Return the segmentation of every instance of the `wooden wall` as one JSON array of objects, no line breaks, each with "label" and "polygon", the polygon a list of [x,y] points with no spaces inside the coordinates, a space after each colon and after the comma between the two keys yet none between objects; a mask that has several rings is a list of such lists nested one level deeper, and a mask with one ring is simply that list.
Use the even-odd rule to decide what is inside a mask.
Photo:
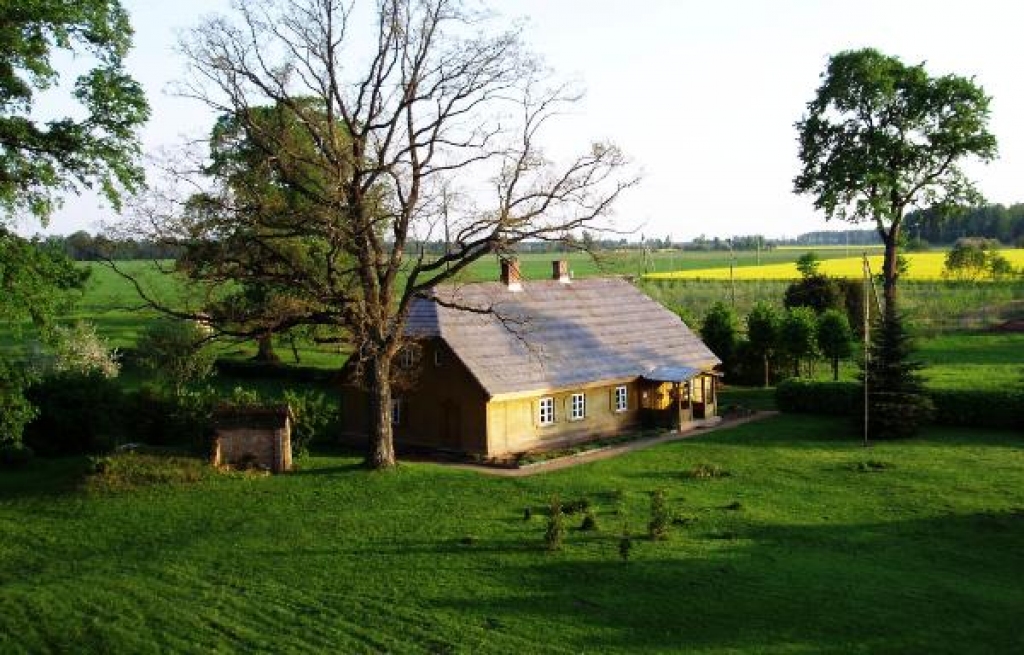
[{"label": "wooden wall", "polygon": [[[394,428],[396,445],[431,448],[486,455],[486,395],[468,371],[441,340],[430,340],[420,344],[412,363],[398,374],[399,380],[393,389],[393,397],[399,399],[401,407],[401,420]],[[342,413],[344,429],[355,438],[364,437],[368,431],[368,406],[366,393],[352,388],[346,388],[343,394]]]},{"label": "wooden wall", "polygon": [[[614,434],[639,427],[639,382],[633,381],[616,384],[596,385],[534,396],[492,401],[487,405],[488,455],[495,456],[531,450],[542,450]],[[555,407],[554,424],[543,426],[539,424],[539,401],[544,396],[553,396]],[[586,397],[586,416],[580,420],[570,420],[571,394],[583,392]],[[627,411],[617,413],[614,408],[614,389],[621,384],[627,387]]]}]

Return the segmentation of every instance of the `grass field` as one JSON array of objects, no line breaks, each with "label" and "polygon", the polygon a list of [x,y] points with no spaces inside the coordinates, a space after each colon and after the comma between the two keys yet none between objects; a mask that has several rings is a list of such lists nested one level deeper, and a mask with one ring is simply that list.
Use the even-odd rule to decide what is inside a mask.
[{"label": "grass field", "polygon": [[[278,477],[212,474],[195,463],[149,465],[143,456],[116,461],[106,476],[83,481],[84,461],[41,461],[24,473],[0,473],[0,651],[7,653],[86,652],[123,653],[192,652],[594,653],[659,652],[730,653],[1010,653],[1024,650],[1020,611],[1024,604],[1024,458],[1019,435],[984,431],[933,430],[919,439],[862,449],[841,421],[787,416],[533,478],[504,479],[427,464],[406,464],[394,475],[361,471],[353,457],[321,455],[303,461],[301,472]],[[562,553],[543,551],[544,507],[553,493],[567,500],[587,497],[595,508],[599,531],[579,532],[579,515],[567,519],[570,527]],[[663,489],[676,522],[665,543],[645,539],[650,491]],[[631,560],[620,562],[617,546],[625,524],[634,538]],[[696,480],[688,473],[701,464],[717,466],[729,476]]]},{"label": "grass field", "polygon": [[[782,251],[790,253],[791,261],[753,266],[736,267],[735,271],[726,266],[656,272],[648,274],[652,279],[681,279],[728,280],[732,277],[737,280],[793,280],[801,278],[794,259],[800,255],[795,251]],[[937,281],[943,279],[945,252],[906,253],[909,266],[907,272],[900,278],[905,281]],[[823,260],[818,271],[828,276],[858,279],[863,276],[863,261],[862,256],[825,258],[825,252],[837,253],[837,250],[819,252]],[[1024,249],[1010,249],[1000,251],[1016,269],[1024,269]],[[873,274],[879,274],[882,269],[882,255],[874,255],[868,257]]]},{"label": "grass field", "polygon": [[[928,387],[938,389],[984,389],[1001,390],[1024,387],[1024,333],[952,333],[917,339],[914,359],[925,364],[922,375]],[[860,369],[852,358],[841,363],[840,375],[843,380],[855,380]],[[826,362],[818,362],[815,368],[815,377],[821,379],[831,379],[831,368]]]}]

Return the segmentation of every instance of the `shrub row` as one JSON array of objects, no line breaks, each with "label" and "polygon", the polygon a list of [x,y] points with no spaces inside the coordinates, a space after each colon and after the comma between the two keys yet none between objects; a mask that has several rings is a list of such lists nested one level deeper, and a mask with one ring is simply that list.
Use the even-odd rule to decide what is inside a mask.
[{"label": "shrub row", "polygon": [[[933,422],[940,425],[985,427],[990,428],[1013,428],[1024,427],[1024,390],[947,389],[927,389],[926,393],[936,407]],[[776,389],[776,403],[779,409],[784,412],[840,416],[852,416],[862,410],[862,388],[857,382],[828,382],[794,378],[780,382]]]},{"label": "shrub row", "polygon": [[[106,452],[118,445],[131,442],[162,446],[184,446],[198,453],[209,452],[213,437],[212,415],[215,407],[224,403],[261,404],[265,401],[280,403],[280,399],[261,399],[255,393],[237,390],[232,398],[209,388],[175,395],[158,388],[145,386],[135,391],[125,391],[117,382],[94,374],[60,374],[46,377],[28,389],[27,396],[39,413],[25,429],[24,443],[37,453],[46,456],[93,454]],[[329,440],[337,429],[337,405],[329,401],[323,393],[309,391],[289,392],[282,399],[291,406],[296,420],[293,431],[293,453],[299,456],[312,442]]]},{"label": "shrub row", "polygon": [[853,416],[862,406],[862,388],[858,383],[842,381],[818,381],[799,378],[792,378],[780,381],[776,388],[776,405],[781,412],[804,413],[838,416]]},{"label": "shrub row", "polygon": [[326,383],[334,381],[337,377],[339,371],[335,370],[304,366],[285,365],[280,363],[243,360],[218,359],[215,364],[218,374],[241,379],[272,379],[314,383]]}]

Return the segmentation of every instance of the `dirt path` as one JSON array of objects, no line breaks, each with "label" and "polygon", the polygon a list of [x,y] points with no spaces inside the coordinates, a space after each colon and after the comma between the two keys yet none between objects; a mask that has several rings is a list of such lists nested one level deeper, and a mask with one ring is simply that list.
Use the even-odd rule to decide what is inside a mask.
[{"label": "dirt path", "polygon": [[502,477],[522,477],[559,470],[596,461],[612,458],[623,454],[648,448],[664,443],[697,437],[719,430],[734,427],[778,415],[778,411],[760,411],[748,417],[726,420],[711,426],[691,428],[687,430],[634,441],[628,443],[600,448],[516,468],[508,468],[462,463],[446,464],[453,467],[476,471],[484,474]]}]

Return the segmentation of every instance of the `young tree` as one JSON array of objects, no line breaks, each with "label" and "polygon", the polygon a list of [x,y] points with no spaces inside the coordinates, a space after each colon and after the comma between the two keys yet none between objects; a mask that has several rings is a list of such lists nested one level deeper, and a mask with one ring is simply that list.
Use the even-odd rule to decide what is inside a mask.
[{"label": "young tree", "polygon": [[868,435],[873,438],[900,438],[914,435],[924,423],[929,420],[934,410],[931,400],[923,393],[923,383],[919,372],[923,365],[911,359],[913,348],[911,338],[904,328],[901,315],[885,314],[871,335],[870,353],[868,365],[861,373],[862,384],[866,378],[868,385]]},{"label": "young tree", "polygon": [[[432,297],[429,289],[456,276],[485,254],[508,255],[523,239],[556,240],[594,226],[634,179],[622,173],[627,161],[614,145],[595,142],[583,154],[554,162],[539,148],[550,119],[581,97],[566,85],[552,84],[536,58],[526,52],[516,31],[493,30],[490,16],[472,11],[457,0],[384,0],[374,3],[269,0],[235,5],[235,17],[211,18],[187,35],[181,47],[192,72],[183,92],[237,121],[270,179],[304,204],[302,213],[248,211],[231,184],[216,184],[203,221],[183,220],[179,196],[153,197],[136,215],[148,233],[181,242],[214,242],[224,234],[247,234],[260,256],[241,259],[230,278],[285,287],[296,310],[276,327],[314,325],[345,329],[354,344],[353,370],[369,393],[371,422],[367,463],[376,469],[395,464],[390,413],[394,359],[403,346],[405,321],[413,298]],[[265,121],[265,107],[284,107],[294,118],[295,131]],[[448,244],[442,257],[430,257],[421,244],[440,237]],[[183,183],[197,183],[194,176],[182,175]]]},{"label": "young tree", "polygon": [[945,256],[944,263],[943,275],[961,281],[973,281],[979,278],[985,271],[988,266],[990,252],[994,246],[986,239],[962,239],[957,240]]},{"label": "young tree", "polygon": [[923,65],[909,66],[872,48],[842,52],[831,57],[822,84],[807,107],[807,113],[797,124],[801,170],[793,182],[796,193],[813,195],[815,208],[823,210],[827,219],[836,218],[854,223],[871,220],[885,245],[883,270],[886,313],[896,314],[897,253],[905,211],[920,204],[945,205],[980,202],[980,195],[959,165],[971,156],[987,162],[996,157],[996,139],[988,130],[989,98],[973,80],[953,75],[930,77]]},{"label": "young tree", "polygon": [[755,304],[751,311],[746,318],[747,336],[752,352],[762,359],[764,366],[764,386],[768,387],[770,383],[770,361],[779,348],[780,330],[780,319],[776,308],[772,305],[763,301]]},{"label": "young tree", "polygon": [[808,307],[796,307],[789,310],[783,318],[780,327],[780,342],[781,348],[790,358],[794,367],[794,375],[798,377],[801,375],[800,368],[800,362],[812,358],[816,353],[816,331],[817,319],[815,313]]},{"label": "young tree", "polygon": [[[122,192],[140,187],[144,174],[135,162],[139,149],[136,131],[148,118],[149,112],[141,86],[125,73],[123,60],[131,45],[132,31],[128,17],[119,0],[35,0],[31,2],[5,3],[0,21],[0,145],[0,206],[10,212],[25,210],[44,221],[58,203],[61,192],[99,186],[109,201],[117,208]],[[76,108],[61,118],[43,122],[32,113],[37,93],[54,89],[61,77],[51,58],[65,55],[90,57],[92,67],[75,80],[72,96],[63,106]]]},{"label": "young tree", "polygon": [[818,268],[820,267],[821,259],[815,252],[811,251],[803,254],[797,259],[796,264],[797,269],[801,274],[805,278],[817,275]]},{"label": "young tree", "polygon": [[831,361],[834,380],[839,381],[839,360],[851,356],[853,345],[853,332],[850,326],[846,313],[836,309],[828,309],[818,319],[816,331],[816,339],[820,352]]},{"label": "young tree", "polygon": [[206,336],[201,328],[193,322],[164,318],[151,323],[139,338],[137,345],[137,356],[143,366],[159,374],[159,378],[164,384],[168,385],[176,396],[181,396],[189,383],[199,381],[209,376],[213,369],[215,358],[213,353],[206,345]]},{"label": "young tree", "polygon": [[700,329],[701,338],[705,343],[722,361],[727,366],[731,364],[737,347],[737,318],[731,307],[719,300],[709,309],[702,322]]}]

